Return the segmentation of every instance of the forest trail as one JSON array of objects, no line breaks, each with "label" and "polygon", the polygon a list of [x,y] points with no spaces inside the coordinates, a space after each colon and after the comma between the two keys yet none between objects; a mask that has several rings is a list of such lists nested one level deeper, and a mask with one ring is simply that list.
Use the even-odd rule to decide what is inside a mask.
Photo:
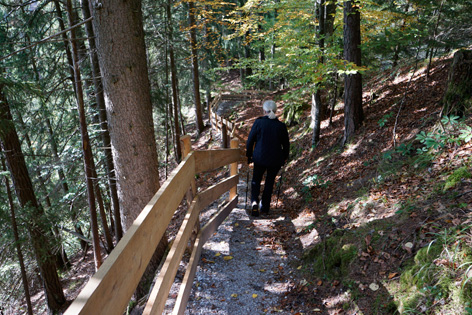
[{"label": "forest trail", "polygon": [[[280,239],[281,233],[293,233],[296,228],[293,221],[285,215],[283,210],[275,209],[268,215],[255,218],[249,215],[245,209],[245,193],[246,187],[245,176],[242,174],[238,187],[239,201],[237,206],[204,246],[187,308],[186,314],[260,314],[280,310],[280,301],[293,286],[296,258],[300,252],[300,247],[295,241],[292,247],[287,248]],[[171,292],[172,299],[168,300],[168,308],[172,305],[177,294],[178,285],[175,284]],[[212,209],[207,210],[203,216],[208,217],[217,211],[217,205]],[[182,276],[178,277],[177,281],[181,281]]]}]

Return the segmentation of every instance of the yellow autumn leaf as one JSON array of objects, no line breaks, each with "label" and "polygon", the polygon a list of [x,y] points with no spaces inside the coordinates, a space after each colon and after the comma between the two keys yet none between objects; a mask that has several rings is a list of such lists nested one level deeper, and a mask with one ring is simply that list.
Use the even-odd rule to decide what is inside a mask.
[{"label": "yellow autumn leaf", "polygon": [[252,293],[252,296],[253,298],[257,298],[258,296],[258,295],[254,293],[253,295]]},{"label": "yellow autumn leaf", "polygon": [[238,227],[239,225],[239,223],[235,223],[235,227]]},{"label": "yellow autumn leaf", "polygon": [[233,256],[225,256],[222,258],[226,261],[233,259]]},{"label": "yellow autumn leaf", "polygon": [[233,298],[235,298],[239,295],[237,294],[233,293],[235,294],[231,294],[232,299]]},{"label": "yellow autumn leaf", "polygon": [[219,257],[221,254],[222,253],[217,253],[216,252],[215,257]]},{"label": "yellow autumn leaf", "polygon": [[301,265],[297,267],[298,270],[302,269],[302,265]]},{"label": "yellow autumn leaf", "polygon": [[265,269],[259,269],[260,272],[265,272],[267,270]]}]

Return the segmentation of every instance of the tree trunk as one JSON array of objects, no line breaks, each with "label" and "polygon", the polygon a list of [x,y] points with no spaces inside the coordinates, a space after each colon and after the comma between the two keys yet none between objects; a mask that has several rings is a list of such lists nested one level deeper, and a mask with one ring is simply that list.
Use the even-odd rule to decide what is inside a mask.
[{"label": "tree trunk", "polygon": [[[313,149],[318,145],[320,138],[321,131],[320,129],[322,113],[323,113],[323,106],[321,98],[321,89],[322,87],[320,83],[316,83],[316,90],[314,94],[312,94],[312,119],[313,129],[312,140],[311,144]],[[323,52],[324,54],[324,47],[325,25],[325,0],[320,0],[318,7],[318,16],[319,26],[317,34],[318,40],[318,44],[321,52],[319,60],[320,65],[324,63]]]},{"label": "tree trunk", "polygon": [[[61,186],[64,194],[68,194],[70,191],[62,164],[61,160],[59,156],[57,145],[54,134],[52,124],[47,116],[45,119],[50,140],[50,145],[54,160],[57,166],[58,175]],[[75,232],[81,235],[85,235],[84,234],[80,226],[76,224],[77,220],[77,215],[78,217],[77,211],[74,210],[73,201],[69,202],[69,206],[71,217]],[[88,244],[84,240],[80,239],[79,241],[81,246],[82,251],[87,252]]]},{"label": "tree trunk", "polygon": [[[92,7],[93,23],[103,83],[112,150],[117,180],[123,229],[126,231],[159,188],[159,177],[158,160],[152,113],[152,107],[146,55],[142,17],[141,0],[122,1],[102,0],[99,4]],[[164,235],[148,268],[137,290],[138,298],[147,292],[146,284],[148,280],[154,276],[153,272],[164,254],[167,244],[167,235]]]},{"label": "tree trunk", "polygon": [[203,122],[201,101],[200,92],[199,72],[198,63],[198,55],[197,46],[196,31],[195,12],[196,10],[194,1],[189,1],[188,3],[190,31],[191,57],[192,63],[193,85],[196,116],[196,125],[198,133],[203,132],[204,126]]},{"label": "tree trunk", "polygon": [[[56,225],[52,226],[52,230],[57,242],[60,246],[60,250],[53,250],[56,257],[56,261],[59,268],[64,269],[70,267],[70,262],[68,258],[62,242],[60,231]],[[27,129],[22,117],[21,112],[18,112],[18,115],[25,139],[31,154],[32,159],[36,160],[32,143],[28,134]],[[37,170],[38,181],[43,192],[44,198],[49,209],[51,208],[51,203],[48,192],[46,188],[45,181],[39,170]],[[36,60],[33,54],[31,56],[31,62],[36,81],[38,85],[42,87],[42,83],[39,71],[36,64]],[[50,118],[47,117],[48,111],[46,105],[41,98],[41,107],[44,109],[46,121]],[[28,40],[28,44],[30,41],[29,37],[27,34],[26,37]],[[38,202],[41,204],[41,201]]]},{"label": "tree trunk", "polygon": [[66,302],[57,271],[55,260],[51,250],[45,227],[42,225],[45,221],[43,209],[39,205],[36,198],[32,182],[29,176],[28,171],[16,129],[14,125],[8,101],[3,93],[4,83],[0,82],[0,120],[3,122],[0,125],[0,132],[1,146],[4,153],[13,182],[18,199],[22,208],[31,210],[29,218],[25,218],[29,232],[33,250],[39,267],[41,279],[43,283],[48,306],[53,312],[60,311]]},{"label": "tree trunk", "polygon": [[[115,168],[111,148],[111,143],[106,113],[106,109],[99,63],[92,23],[88,21],[85,26],[90,48],[90,55],[95,93],[99,116],[100,126],[102,131],[101,135],[104,148],[106,169],[113,212],[114,230],[117,242],[122,238],[123,232],[121,222],[120,207],[115,176]],[[82,10],[85,20],[91,16],[88,0],[82,0]]]},{"label": "tree trunk", "polygon": [[[33,315],[33,311],[31,302],[31,298],[29,288],[29,284],[26,272],[23,256],[21,249],[18,228],[16,220],[15,209],[12,195],[8,178],[9,177],[5,176],[5,183],[8,201],[10,206],[11,220],[13,233],[17,252],[18,257],[18,261],[20,265],[20,269],[25,296],[26,303],[27,305],[28,315]],[[4,158],[2,158],[2,165],[3,171],[7,171],[5,163]]]},{"label": "tree trunk", "polygon": [[441,116],[457,115],[455,116],[463,117],[470,113],[472,109],[472,50],[461,49],[455,53],[451,67],[449,71],[448,78],[447,89],[442,100],[443,107]]},{"label": "tree trunk", "polygon": [[173,107],[174,121],[175,147],[175,153],[177,161],[180,162],[181,160],[181,147],[179,138],[181,134],[179,114],[179,107],[178,84],[178,79],[176,66],[175,61],[173,45],[173,28],[171,10],[171,6],[172,4],[170,0],[168,0],[166,7],[167,16],[168,34],[170,44],[169,45],[170,71],[171,69],[171,80]]},{"label": "tree trunk", "polygon": [[[101,266],[102,262],[98,230],[97,217],[94,188],[93,175],[93,157],[91,149],[91,145],[88,133],[85,113],[84,98],[80,70],[79,65],[77,44],[75,40],[75,29],[71,29],[71,41],[73,62],[74,76],[76,95],[77,107],[79,116],[79,120],[82,142],[82,150],[84,162],[84,168],[86,179],[87,192],[93,239],[93,246],[96,271]],[[72,8],[71,0],[67,0],[67,9],[71,22]]]},{"label": "tree trunk", "polygon": [[[343,141],[343,145],[345,145],[350,137],[353,136],[360,127],[364,118],[363,116],[362,101],[362,77],[360,73],[350,74],[345,76],[344,91],[344,101],[345,105],[344,110],[344,123],[345,127]],[[344,59],[358,66],[361,66],[361,51],[360,46],[361,42],[360,21],[359,1],[344,1]]]}]

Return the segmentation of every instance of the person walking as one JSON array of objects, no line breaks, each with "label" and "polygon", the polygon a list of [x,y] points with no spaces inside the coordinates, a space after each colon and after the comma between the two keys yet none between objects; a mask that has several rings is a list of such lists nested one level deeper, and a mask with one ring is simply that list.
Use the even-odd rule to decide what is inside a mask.
[{"label": "person walking", "polygon": [[[251,216],[259,216],[259,212],[267,214],[270,209],[270,203],[276,175],[280,169],[286,162],[289,155],[290,145],[288,133],[286,125],[277,119],[276,112],[277,108],[276,103],[272,100],[268,100],[263,103],[264,116],[257,118],[252,127],[246,143],[246,155],[248,159],[248,164],[254,163],[253,174],[251,182]],[[259,198],[261,187],[261,183],[264,173],[266,173],[264,189],[260,201]]]}]

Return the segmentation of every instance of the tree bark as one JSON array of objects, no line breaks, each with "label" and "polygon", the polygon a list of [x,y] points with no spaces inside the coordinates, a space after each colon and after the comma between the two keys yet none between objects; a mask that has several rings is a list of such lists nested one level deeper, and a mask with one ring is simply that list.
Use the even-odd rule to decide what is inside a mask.
[{"label": "tree bark", "polygon": [[5,83],[0,82],[0,120],[3,122],[0,125],[0,138],[1,146],[6,158],[7,163],[13,182],[18,199],[22,208],[29,213],[30,217],[25,219],[30,236],[33,250],[38,264],[48,306],[54,312],[60,311],[66,302],[57,271],[55,260],[51,250],[45,227],[41,223],[45,221],[44,215],[44,211],[40,206],[35,195],[33,186],[26,164],[17,132],[14,125],[8,101],[3,92]]},{"label": "tree bark", "polygon": [[[92,6],[93,24],[102,76],[113,157],[117,179],[122,224],[125,232],[130,226],[159,188],[159,177],[158,160],[152,113],[152,107],[143,28],[141,1],[137,0],[121,1],[103,0]],[[164,235],[146,272],[137,290],[138,298],[148,292],[146,285],[164,254],[167,244],[167,235]]]},{"label": "tree bark", "polygon": [[[344,110],[344,123],[345,127],[343,141],[344,146],[347,142],[355,133],[360,127],[364,118],[362,106],[362,75],[358,72],[355,74],[350,74],[345,76],[344,91],[344,101],[345,105]],[[361,42],[360,21],[359,1],[344,1],[344,59],[349,62],[351,62],[358,66],[361,66],[361,51],[360,46]]]},{"label": "tree bark", "polygon": [[471,112],[472,108],[471,100],[472,98],[472,50],[461,49],[454,54],[453,61],[448,75],[447,90],[446,90],[442,100],[443,108],[441,114],[443,116],[455,115],[461,117],[467,116],[465,115]]},{"label": "tree bark", "polygon": [[[93,158],[90,139],[88,134],[87,125],[85,114],[84,97],[79,64],[77,44],[75,40],[75,28],[71,32],[71,41],[74,75],[74,79],[76,94],[77,108],[79,116],[79,120],[82,142],[82,150],[84,162],[84,168],[86,179],[87,192],[93,239],[93,246],[95,265],[96,271],[101,266],[102,262],[98,230],[97,215],[97,211],[96,207],[93,177]],[[71,17],[72,13],[72,5],[71,0],[67,0],[67,9],[70,21],[74,21]]]},{"label": "tree bark", "polygon": [[179,108],[178,79],[176,66],[175,61],[173,45],[173,28],[171,10],[171,6],[172,4],[170,0],[168,0],[166,7],[167,19],[168,30],[169,46],[169,53],[170,65],[171,77],[172,97],[174,120],[175,148],[175,153],[177,161],[180,162],[181,160],[181,145],[179,140],[181,133],[179,122]]},{"label": "tree bark", "polygon": [[[97,103],[100,125],[102,131],[101,135],[104,148],[105,162],[112,206],[113,214],[114,230],[117,242],[122,238],[123,232],[121,221],[120,208],[115,175],[115,168],[111,148],[111,143],[106,113],[106,109],[101,76],[95,41],[95,35],[93,29],[92,22],[85,23],[86,34],[89,39],[90,56],[92,68],[92,73],[94,85],[96,101]],[[85,20],[91,16],[88,0],[82,0],[82,10]]]},{"label": "tree bark", "polygon": [[[12,195],[10,188],[10,184],[7,176],[5,176],[5,183],[8,201],[10,206],[11,220],[13,233],[16,247],[22,280],[23,286],[25,293],[25,298],[27,306],[28,315],[33,315],[33,311],[31,302],[31,298],[29,288],[29,284],[26,272],[23,255],[21,249],[17,223],[16,221],[15,208]],[[4,158],[2,158],[2,167],[5,172],[7,169],[5,163]]]},{"label": "tree bark", "polygon": [[[323,110],[323,106],[321,98],[321,83],[317,83],[315,88],[316,90],[314,94],[312,94],[312,119],[313,125],[312,141],[311,143],[313,149],[318,145],[320,139],[321,129],[320,131],[321,119]],[[325,25],[325,0],[320,0],[318,7],[318,14],[319,28],[317,34],[318,40],[318,44],[320,49],[320,53],[319,63],[322,64],[324,63],[323,52],[324,54],[324,47]]]},{"label": "tree bark", "polygon": [[203,122],[201,101],[200,90],[199,70],[196,31],[195,12],[196,10],[194,1],[189,1],[188,4],[189,16],[190,38],[191,52],[192,68],[193,82],[194,96],[196,116],[196,124],[198,133],[203,132],[204,126]]}]

